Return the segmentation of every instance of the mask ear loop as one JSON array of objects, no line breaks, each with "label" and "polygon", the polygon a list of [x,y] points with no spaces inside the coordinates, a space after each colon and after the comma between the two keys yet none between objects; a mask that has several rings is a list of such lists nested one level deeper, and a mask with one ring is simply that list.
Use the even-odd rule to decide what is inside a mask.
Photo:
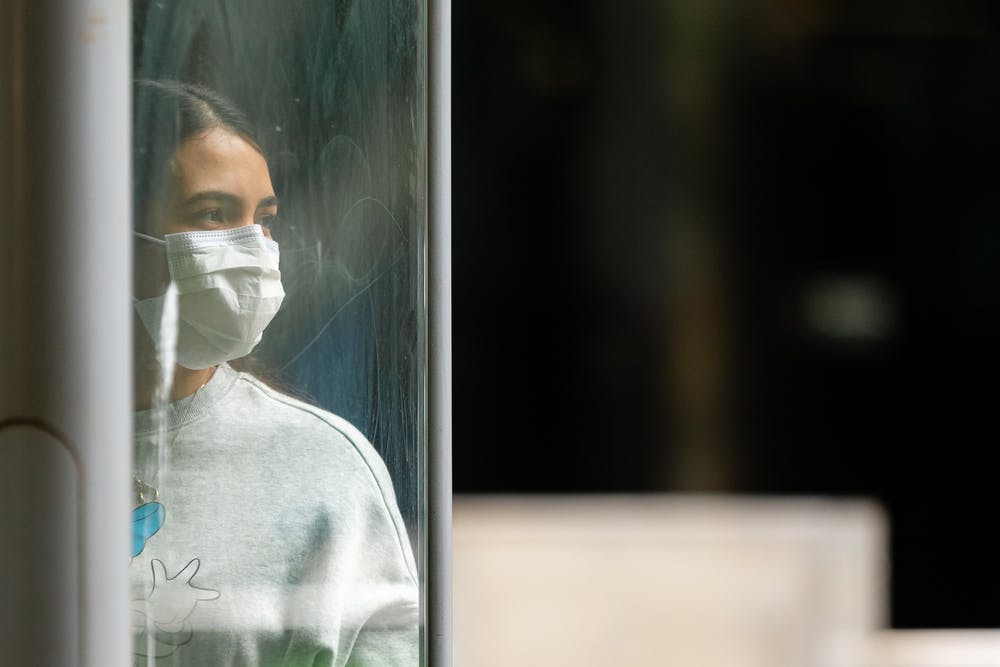
[{"label": "mask ear loop", "polygon": [[152,236],[147,235],[137,231],[133,230],[133,234],[137,237],[147,241],[153,242],[162,245],[166,246],[166,241]]}]

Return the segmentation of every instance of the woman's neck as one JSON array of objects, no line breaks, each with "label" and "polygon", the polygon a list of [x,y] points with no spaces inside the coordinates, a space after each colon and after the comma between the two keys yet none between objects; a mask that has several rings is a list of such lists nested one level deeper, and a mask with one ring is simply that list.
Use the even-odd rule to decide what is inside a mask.
[{"label": "woman's neck", "polygon": [[[216,366],[204,369],[193,370],[177,365],[174,368],[173,380],[168,398],[169,403],[194,394],[212,378],[217,368]],[[159,369],[155,364],[141,369],[137,369],[135,392],[135,409],[140,410],[152,407],[159,379]]]}]

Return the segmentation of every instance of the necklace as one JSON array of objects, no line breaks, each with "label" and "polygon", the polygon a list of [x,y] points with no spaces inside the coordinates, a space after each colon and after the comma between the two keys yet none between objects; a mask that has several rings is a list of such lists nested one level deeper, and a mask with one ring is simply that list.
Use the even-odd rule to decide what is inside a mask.
[{"label": "necklace", "polygon": [[[133,472],[134,487],[136,499],[140,506],[149,503],[159,501],[159,489],[148,483],[141,478],[137,472]],[[186,420],[198,394],[203,387],[209,382],[214,375],[215,368],[207,380],[198,387],[192,395],[178,423],[178,428],[170,442],[168,449],[172,449],[181,431],[186,424]]]},{"label": "necklace", "polygon": [[[142,505],[151,502],[156,502],[159,498],[159,492],[157,488],[148,484],[137,475],[133,474],[136,495],[139,505]],[[152,497],[147,496],[151,493]]]}]

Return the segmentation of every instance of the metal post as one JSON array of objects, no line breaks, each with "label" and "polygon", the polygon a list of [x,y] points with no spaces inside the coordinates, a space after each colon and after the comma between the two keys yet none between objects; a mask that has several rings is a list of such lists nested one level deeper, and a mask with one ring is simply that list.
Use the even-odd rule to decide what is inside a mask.
[{"label": "metal post", "polygon": [[452,664],[451,633],[451,499],[452,495],[451,454],[451,202],[450,90],[451,26],[449,0],[428,0],[428,167],[429,191],[428,214],[428,291],[429,441],[427,462],[428,516],[428,558],[426,590],[426,631],[428,664],[434,667],[448,667]]}]

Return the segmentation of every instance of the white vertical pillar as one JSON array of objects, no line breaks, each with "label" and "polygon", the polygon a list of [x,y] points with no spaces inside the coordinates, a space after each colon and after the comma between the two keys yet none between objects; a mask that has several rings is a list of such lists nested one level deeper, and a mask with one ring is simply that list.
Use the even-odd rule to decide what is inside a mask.
[{"label": "white vertical pillar", "polygon": [[124,0],[6,0],[0,4],[0,320],[0,569],[5,581],[0,598],[0,658],[5,664],[113,667],[128,664],[130,658],[127,575],[131,398],[130,121],[130,4]]}]

